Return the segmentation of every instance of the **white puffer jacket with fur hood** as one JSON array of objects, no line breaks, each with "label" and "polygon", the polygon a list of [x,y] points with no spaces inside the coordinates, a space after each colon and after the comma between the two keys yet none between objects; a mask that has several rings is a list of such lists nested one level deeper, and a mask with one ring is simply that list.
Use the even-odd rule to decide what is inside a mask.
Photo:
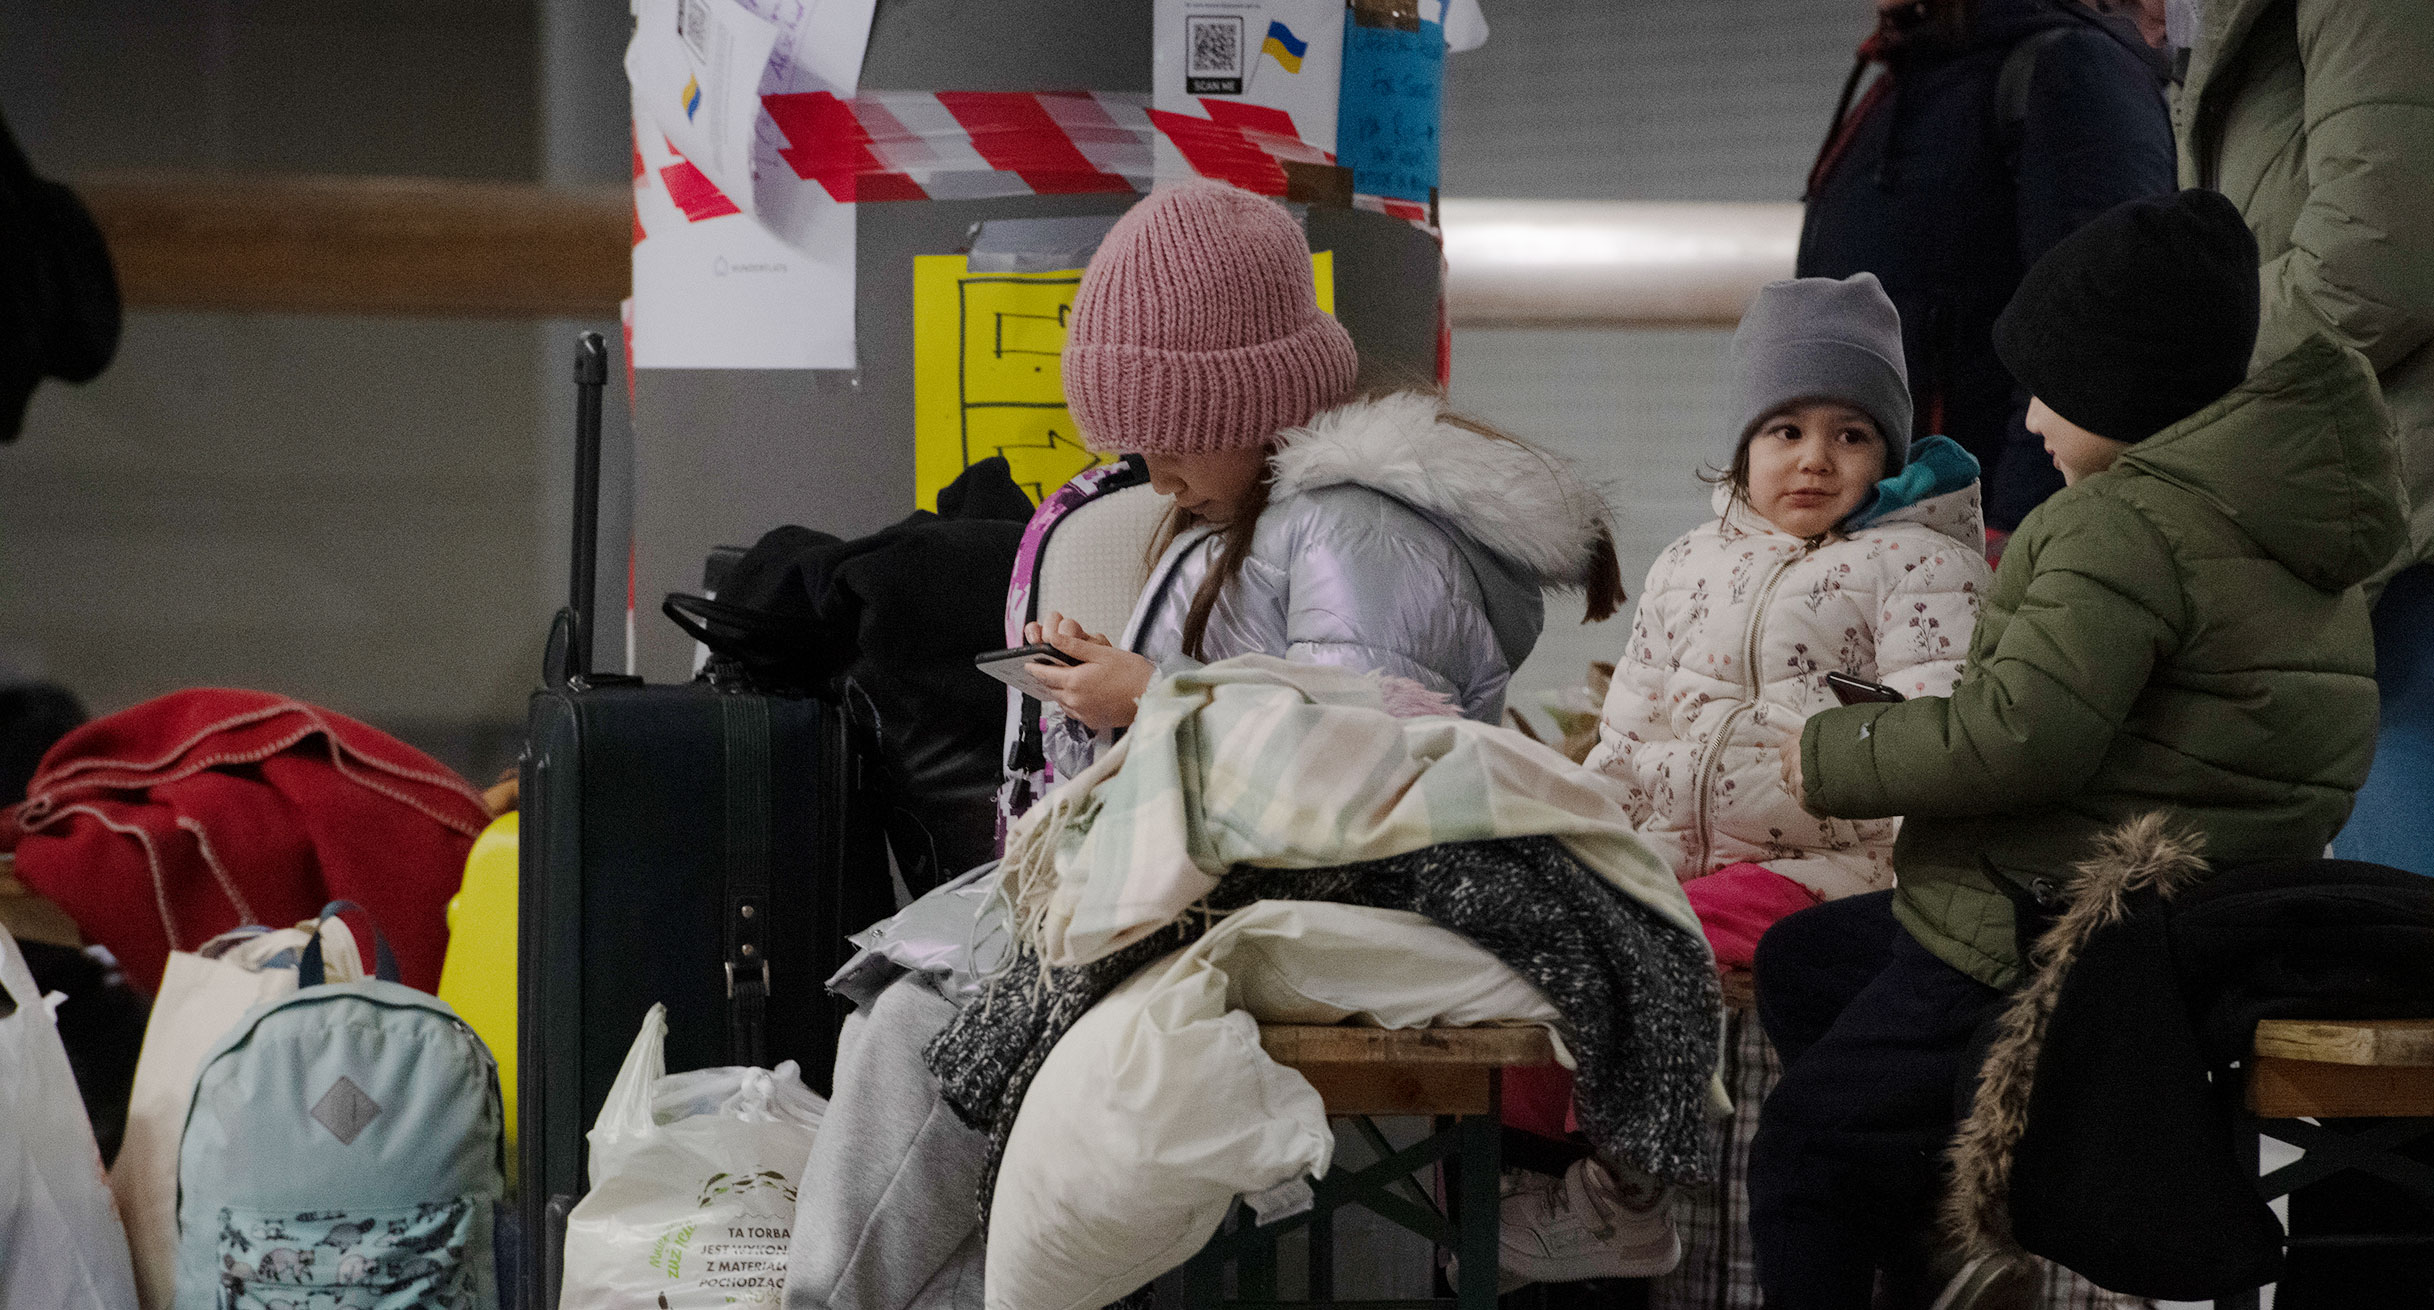
[{"label": "white puffer jacket with fur hood", "polygon": [[1716,492],[1717,518],[1676,540],[1653,565],[1638,603],[1631,639],[1604,703],[1600,739],[1588,763],[1618,781],[1642,836],[1686,880],[1741,862],[1761,864],[1828,899],[1890,887],[1896,819],[1851,822],[1809,815],[1782,785],[1781,753],[1796,750],[1808,716],[1838,704],[1824,677],[1835,670],[1915,696],[1947,694],[1958,679],[1990,574],[1976,482],[1817,545],[1782,532],[1723,487]]},{"label": "white puffer jacket with fur hood", "polygon": [[[1507,685],[1542,633],[1544,590],[1581,587],[1607,551],[1605,502],[1558,457],[1450,422],[1437,397],[1404,390],[1351,402],[1278,434],[1268,508],[1259,517],[1242,571],[1218,596],[1204,635],[1203,654],[1210,661],[1248,653],[1368,670],[1410,680],[1484,722],[1502,719]],[[1181,652],[1185,613],[1216,556],[1219,538],[1205,526],[1184,532],[1154,567],[1125,639],[1129,647],[1163,663]]]}]

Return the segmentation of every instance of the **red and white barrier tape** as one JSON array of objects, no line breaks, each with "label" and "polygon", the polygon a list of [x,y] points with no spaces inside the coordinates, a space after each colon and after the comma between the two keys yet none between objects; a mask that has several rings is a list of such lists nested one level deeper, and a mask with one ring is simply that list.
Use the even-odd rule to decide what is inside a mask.
[{"label": "red and white barrier tape", "polygon": [[[784,142],[775,152],[789,169],[839,202],[970,199],[1033,194],[1125,193],[1147,191],[1160,172],[1158,142],[1166,142],[1189,171],[1271,197],[1287,195],[1286,162],[1333,165],[1334,156],[1301,140],[1285,111],[1224,99],[1202,99],[1207,118],[1153,108],[1145,95],[1096,92],[874,92],[846,99],[824,92],[764,95],[768,121]],[[667,177],[670,194],[691,219],[734,210],[697,169],[688,178]],[[1428,226],[1427,204],[1356,193],[1353,205]]]}]

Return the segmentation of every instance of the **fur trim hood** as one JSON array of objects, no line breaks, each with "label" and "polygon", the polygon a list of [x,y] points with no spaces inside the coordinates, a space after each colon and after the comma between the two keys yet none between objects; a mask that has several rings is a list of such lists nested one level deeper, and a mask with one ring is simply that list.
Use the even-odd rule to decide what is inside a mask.
[{"label": "fur trim hood", "polygon": [[1276,500],[1343,483],[1366,486],[1459,529],[1486,550],[1546,586],[1581,587],[1612,549],[1604,498],[1562,458],[1537,448],[1488,436],[1449,420],[1441,400],[1429,393],[1407,390],[1355,401],[1316,416],[1306,425],[1280,432],[1271,497]]},{"label": "fur trim hood", "polygon": [[1970,1113],[1962,1123],[1949,1153],[1954,1174],[1942,1213],[1948,1234],[1970,1255],[2017,1259],[2024,1256],[2013,1234],[2010,1209],[2012,1156],[2028,1126],[2030,1097],[2048,1027],[2072,967],[2095,934],[2124,920],[2131,894],[2150,888],[2167,901],[2208,875],[2200,838],[2173,830],[2162,813],[2150,813],[2100,838],[2095,854],[2078,866],[2064,890],[2065,908],[2033,944],[2030,978],[2008,1003],[1987,1054]]}]

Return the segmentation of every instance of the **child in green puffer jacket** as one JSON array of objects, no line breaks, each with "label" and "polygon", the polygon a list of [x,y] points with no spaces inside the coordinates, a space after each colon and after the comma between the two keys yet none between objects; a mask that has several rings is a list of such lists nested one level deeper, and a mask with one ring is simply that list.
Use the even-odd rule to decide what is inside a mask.
[{"label": "child in green puffer jacket", "polygon": [[1752,1227],[1769,1307],[1866,1307],[1878,1268],[1954,1308],[2004,1304],[2025,1270],[1929,1267],[1922,1243],[1941,1183],[1941,1158],[1974,1077],[1964,1052],[2020,978],[2022,921],[2048,906],[2105,832],[2159,810],[2222,863],[2318,855],[2342,823],[2372,759],[2377,708],[2367,608],[2359,588],[2406,540],[2388,421],[2363,358],[2319,336],[2243,381],[2258,319],[2257,247],[2235,209],[2216,193],[2191,191],[2117,207],[2066,239],[2032,269],[1994,330],[1999,354],[2035,397],[2030,422],[2070,485],[2025,519],[1997,571],[1960,681],[1949,696],[1824,711],[1810,718],[1785,779],[1813,812],[1848,819],[1905,816],[1894,856],[1897,890],[1838,901],[1784,919],[1760,944],[1756,964],[1759,1013],[1787,1068],[1765,1110],[1751,1159]]}]

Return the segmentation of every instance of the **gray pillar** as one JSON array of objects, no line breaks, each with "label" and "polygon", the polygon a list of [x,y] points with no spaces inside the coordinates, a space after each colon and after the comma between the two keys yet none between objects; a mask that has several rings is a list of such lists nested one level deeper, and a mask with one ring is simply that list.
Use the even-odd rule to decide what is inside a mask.
[{"label": "gray pillar", "polygon": [[[571,524],[574,406],[572,371],[575,337],[581,331],[599,331],[609,340],[610,378],[604,402],[598,583],[594,599],[594,665],[602,670],[621,671],[630,663],[625,628],[628,551],[634,524],[634,449],[620,326],[616,320],[548,319],[535,327],[536,383],[540,393],[538,447],[541,472],[535,543],[539,567],[533,626],[538,634],[567,596]],[[542,0],[537,9],[539,77],[541,181],[550,186],[596,187],[629,185],[629,96],[621,59],[632,28],[626,0]]]}]

